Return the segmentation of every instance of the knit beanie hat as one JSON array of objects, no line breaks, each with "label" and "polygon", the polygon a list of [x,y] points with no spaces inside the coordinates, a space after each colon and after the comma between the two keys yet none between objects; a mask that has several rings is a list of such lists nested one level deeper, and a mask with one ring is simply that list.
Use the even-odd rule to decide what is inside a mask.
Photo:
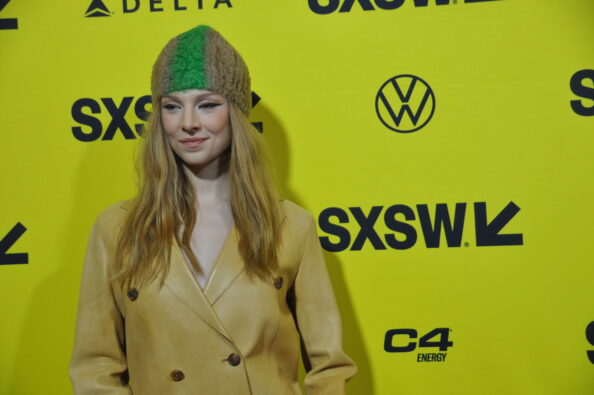
[{"label": "knit beanie hat", "polygon": [[230,102],[234,103],[248,116],[251,108],[251,97],[250,78],[248,68],[238,52],[214,29],[205,25],[199,25],[171,39],[162,50],[153,66],[151,86],[153,104],[159,102],[162,96],[177,91],[188,89],[207,89],[223,96]]}]

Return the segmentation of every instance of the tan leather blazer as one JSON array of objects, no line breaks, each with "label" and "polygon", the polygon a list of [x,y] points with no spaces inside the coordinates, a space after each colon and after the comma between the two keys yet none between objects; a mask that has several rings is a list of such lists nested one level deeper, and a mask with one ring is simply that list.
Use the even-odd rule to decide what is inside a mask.
[{"label": "tan leather blazer", "polygon": [[77,395],[106,394],[164,395],[177,394],[249,394],[260,395],[301,394],[297,378],[301,339],[303,346],[304,364],[308,370],[304,382],[309,394],[343,394],[346,381],[356,373],[356,364],[342,351],[340,319],[312,214],[285,199],[282,203],[285,219],[279,276],[268,281],[248,278],[238,250],[238,235],[234,226],[227,238],[205,289],[199,287],[177,244],[173,245],[170,270],[161,289],[158,280],[143,288],[124,290],[110,280],[115,242],[115,232],[126,210],[123,203],[112,205],[99,215],[91,232],[82,275],[74,349],[69,372]]}]

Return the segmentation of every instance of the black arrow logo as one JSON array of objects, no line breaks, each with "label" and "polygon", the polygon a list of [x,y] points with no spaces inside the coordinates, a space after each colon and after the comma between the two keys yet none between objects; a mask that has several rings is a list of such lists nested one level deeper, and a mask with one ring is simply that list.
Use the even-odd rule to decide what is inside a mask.
[{"label": "black arrow logo", "polygon": [[[252,101],[251,107],[253,108],[258,104],[261,99],[259,95],[253,91],[251,93],[251,103]],[[252,125],[261,133],[263,133],[263,122],[252,122]]]},{"label": "black arrow logo", "polygon": [[28,264],[28,253],[23,253],[7,254],[6,252],[23,234],[27,230],[19,221],[10,231],[0,242],[0,265],[19,264]]},{"label": "black arrow logo", "polygon": [[93,0],[87,10],[85,14],[85,17],[98,17],[111,16],[111,12],[105,5],[102,1],[103,0]]},{"label": "black arrow logo", "polygon": [[[586,328],[586,337],[589,343],[593,346],[594,346],[594,321],[591,321]],[[593,365],[594,363],[594,350],[587,350],[587,354],[588,358]]]},{"label": "black arrow logo", "polygon": [[474,202],[476,238],[476,246],[492,246],[515,245],[523,245],[523,234],[498,234],[501,230],[515,215],[520,209],[517,205],[510,201],[506,207],[489,223],[487,223],[486,202]]},{"label": "black arrow logo", "polygon": [[[18,29],[18,19],[16,18],[0,18],[0,30],[17,29]],[[6,5],[11,1],[9,0],[0,0],[0,11],[2,11]]]}]

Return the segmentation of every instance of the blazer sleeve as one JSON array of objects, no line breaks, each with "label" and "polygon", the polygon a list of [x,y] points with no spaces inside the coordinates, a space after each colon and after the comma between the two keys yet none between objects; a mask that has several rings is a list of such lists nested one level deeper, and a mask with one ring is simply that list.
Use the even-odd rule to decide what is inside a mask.
[{"label": "blazer sleeve", "polygon": [[127,363],[124,348],[124,323],[123,318],[116,304],[112,286],[109,276],[109,264],[113,251],[106,232],[114,233],[115,229],[108,229],[103,223],[101,214],[96,221],[91,231],[84,262],[80,290],[74,346],[69,372],[75,395],[116,395],[132,393],[127,384]]},{"label": "blazer sleeve", "polygon": [[342,351],[342,333],[340,316],[329,277],[313,217],[309,214],[309,225],[306,232],[303,256],[294,283],[295,311],[297,323],[301,336],[304,363],[307,371],[304,380],[305,388],[310,395],[345,394],[345,384],[357,371],[355,363]]}]

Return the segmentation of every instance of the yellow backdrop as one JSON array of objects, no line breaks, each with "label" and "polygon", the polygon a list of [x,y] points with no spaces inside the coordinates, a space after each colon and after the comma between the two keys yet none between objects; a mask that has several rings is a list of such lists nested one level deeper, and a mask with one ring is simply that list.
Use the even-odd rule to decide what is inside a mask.
[{"label": "yellow backdrop", "polygon": [[240,50],[251,70],[254,91],[261,99],[254,108],[252,122],[260,122],[274,161],[278,184],[284,195],[314,213],[343,318],[345,349],[359,364],[359,374],[348,384],[350,394],[594,394],[594,270],[592,248],[594,148],[594,2],[584,0],[548,1],[510,0],[301,0],[297,1],[235,0],[127,0],[30,2],[15,0],[0,2],[0,144],[2,193],[0,197],[0,394],[71,394],[67,371],[72,346],[79,281],[84,250],[93,219],[105,206],[134,194],[133,159],[150,92],[149,78],[153,60],[169,38],[200,23],[212,25]]}]

